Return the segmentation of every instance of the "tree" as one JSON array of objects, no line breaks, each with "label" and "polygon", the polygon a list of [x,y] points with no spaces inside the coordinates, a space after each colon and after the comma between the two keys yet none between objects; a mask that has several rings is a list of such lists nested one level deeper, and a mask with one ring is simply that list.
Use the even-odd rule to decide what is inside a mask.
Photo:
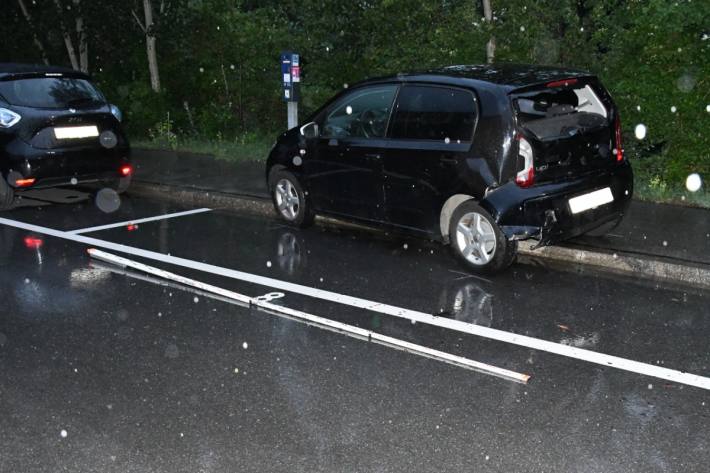
[{"label": "tree", "polygon": [[[487,62],[491,64],[494,60],[495,54],[495,49],[496,45],[494,36],[492,34],[486,46],[486,54]],[[490,24],[493,20],[493,14],[491,6],[490,0],[482,0],[484,15],[485,20]]]},{"label": "tree", "polygon": [[64,15],[64,11],[61,0],[54,0],[59,16],[59,25],[72,68],[87,73],[89,68],[88,59],[88,49],[87,38],[85,30],[83,17],[81,13],[81,0],[72,0],[76,12],[74,20],[79,53],[78,56],[71,33],[63,19]]},{"label": "tree", "polygon": [[29,28],[32,32],[33,40],[41,56],[43,62],[48,65],[49,61],[47,53],[37,33],[37,31],[33,23],[33,20],[30,13],[27,8],[23,0],[18,0],[18,3],[23,15],[28,23]]},{"label": "tree", "polygon": [[[143,0],[144,21],[141,21],[134,9],[132,13],[139,27],[143,31],[146,41],[146,51],[149,69],[151,85],[152,90],[158,94],[161,90],[159,68],[157,59],[156,42],[156,26],[154,21],[152,0]],[[165,10],[165,2],[161,1],[160,14],[163,14]]]}]

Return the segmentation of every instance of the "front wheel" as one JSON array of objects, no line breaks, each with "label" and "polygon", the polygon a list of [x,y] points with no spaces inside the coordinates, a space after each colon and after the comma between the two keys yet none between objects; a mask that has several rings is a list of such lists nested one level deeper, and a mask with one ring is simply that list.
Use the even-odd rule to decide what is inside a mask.
[{"label": "front wheel", "polygon": [[314,221],[315,216],[312,210],[308,199],[298,179],[290,172],[282,169],[278,169],[271,172],[269,179],[269,186],[275,210],[284,220],[293,225],[300,227],[306,227],[311,225]]},{"label": "front wheel", "polygon": [[502,271],[512,263],[517,251],[517,242],[508,240],[490,215],[482,208],[473,201],[466,201],[459,205],[454,212],[451,219],[449,229],[449,237],[452,249],[457,257],[472,271],[481,274],[491,274]]}]

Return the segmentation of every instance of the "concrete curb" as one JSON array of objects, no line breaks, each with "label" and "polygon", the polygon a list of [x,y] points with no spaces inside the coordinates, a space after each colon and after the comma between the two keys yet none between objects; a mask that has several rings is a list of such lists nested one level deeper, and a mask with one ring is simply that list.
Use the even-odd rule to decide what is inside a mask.
[{"label": "concrete curb", "polygon": [[[566,264],[583,265],[600,271],[632,276],[706,289],[710,289],[710,268],[680,264],[676,262],[624,253],[611,253],[559,246],[549,246],[533,250],[534,241],[524,241],[519,243],[519,254],[524,257],[551,261]],[[182,187],[134,180],[128,194],[130,194],[194,205],[233,210],[261,216],[275,216],[271,201],[264,196],[230,194],[206,189]],[[335,220],[327,219],[331,225]]]}]

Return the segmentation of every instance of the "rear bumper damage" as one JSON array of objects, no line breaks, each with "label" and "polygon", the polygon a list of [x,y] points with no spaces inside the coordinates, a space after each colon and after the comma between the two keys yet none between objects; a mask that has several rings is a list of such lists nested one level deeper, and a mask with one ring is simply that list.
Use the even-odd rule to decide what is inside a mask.
[{"label": "rear bumper damage", "polygon": [[[628,208],[633,192],[633,176],[630,163],[624,162],[604,172],[592,174],[560,182],[539,185],[524,189],[511,182],[488,194],[481,204],[495,219],[508,239],[513,240],[538,239],[538,247],[575,237],[623,217]],[[569,199],[607,187],[611,189],[614,201],[579,213],[572,213],[569,204]]]}]

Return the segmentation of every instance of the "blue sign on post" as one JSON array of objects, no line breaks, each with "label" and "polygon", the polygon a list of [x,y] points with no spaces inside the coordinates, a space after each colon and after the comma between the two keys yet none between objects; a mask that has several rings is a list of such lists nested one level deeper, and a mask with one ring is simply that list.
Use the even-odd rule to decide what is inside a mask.
[{"label": "blue sign on post", "polygon": [[283,52],[281,55],[281,60],[282,90],[282,99],[287,102],[297,102],[299,98],[298,89],[297,85],[300,81],[300,58],[297,53],[287,52]]}]

